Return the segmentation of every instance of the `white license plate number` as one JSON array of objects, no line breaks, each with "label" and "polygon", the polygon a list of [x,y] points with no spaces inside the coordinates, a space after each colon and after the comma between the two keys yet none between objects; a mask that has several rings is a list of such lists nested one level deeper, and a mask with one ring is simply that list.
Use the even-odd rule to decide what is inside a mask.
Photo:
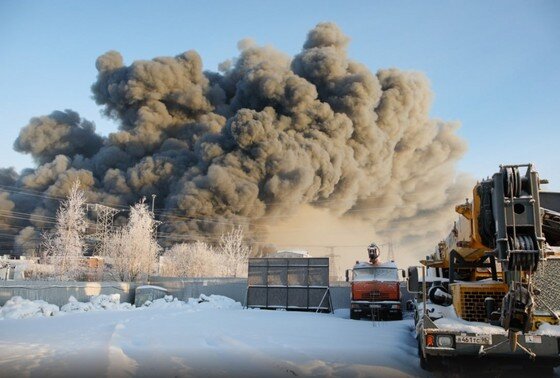
[{"label": "white license plate number", "polygon": [[491,335],[479,335],[473,336],[461,335],[457,335],[456,338],[456,343],[467,344],[487,345],[491,345]]}]

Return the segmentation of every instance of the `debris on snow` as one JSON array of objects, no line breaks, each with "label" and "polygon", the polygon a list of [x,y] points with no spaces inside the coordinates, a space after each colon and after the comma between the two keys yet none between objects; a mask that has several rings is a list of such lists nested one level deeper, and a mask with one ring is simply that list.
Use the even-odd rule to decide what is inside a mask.
[{"label": "debris on snow", "polygon": [[108,310],[128,310],[132,308],[131,304],[126,302],[122,303],[120,301],[120,294],[114,294],[106,295],[100,294],[102,295],[92,296],[89,302],[79,302],[72,295],[69,299],[69,303],[61,307],[61,311],[66,313],[95,311]]},{"label": "debris on snow", "polygon": [[230,298],[224,296],[218,295],[213,295],[207,296],[202,293],[198,299],[192,298],[188,298],[188,304],[193,306],[196,300],[198,307],[202,308],[231,309],[241,309],[242,305]]},{"label": "debris on snow", "polygon": [[234,300],[224,296],[216,295],[207,296],[202,294],[197,298],[189,298],[187,302],[181,301],[170,295],[168,295],[163,298],[152,301],[147,301],[142,307],[157,308],[182,308],[195,310],[204,309],[225,309],[227,310],[242,309],[242,305]]},{"label": "debris on snow", "polygon": [[[13,297],[2,307],[0,307],[0,319],[19,319],[33,317],[43,317],[67,314],[68,313],[78,313],[111,310],[132,310],[137,309],[132,304],[124,302],[120,303],[120,294],[103,295],[92,296],[88,302],[79,302],[75,297],[71,296],[68,302],[59,309],[59,307],[41,300],[32,301],[18,297]],[[175,309],[175,308],[195,311],[212,309],[231,310],[242,309],[242,305],[234,300],[224,296],[216,295],[207,296],[202,294],[197,298],[189,298],[186,302],[167,294],[164,298],[145,302],[141,309]]]},{"label": "debris on snow", "polygon": [[54,316],[59,312],[59,307],[42,300],[33,300],[24,299],[19,296],[14,296],[5,303],[5,305],[0,308],[0,319],[17,319]]},{"label": "debris on snow", "polygon": [[145,307],[162,309],[163,308],[181,308],[185,306],[185,302],[181,301],[177,298],[176,298],[171,295],[167,295],[162,298],[151,301],[149,300],[144,303],[141,308],[147,308]]}]

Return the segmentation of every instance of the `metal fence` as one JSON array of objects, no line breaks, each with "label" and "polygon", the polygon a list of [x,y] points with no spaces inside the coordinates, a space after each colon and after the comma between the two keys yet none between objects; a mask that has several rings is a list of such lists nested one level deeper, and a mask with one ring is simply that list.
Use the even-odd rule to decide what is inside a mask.
[{"label": "metal fence", "polygon": [[176,297],[181,300],[186,300],[189,298],[198,298],[201,294],[208,295],[222,295],[244,304],[247,290],[247,278],[193,278],[167,277],[151,276],[149,279],[149,284],[159,286],[167,289],[169,295]]},{"label": "metal fence", "polygon": [[75,297],[78,301],[87,302],[91,296],[103,294],[120,294],[120,298],[121,302],[126,302],[133,303],[136,283],[120,282],[77,282],[55,281],[0,281],[0,306],[4,305],[7,300],[14,296],[19,296],[25,299],[34,300],[43,300],[49,303],[61,306],[67,303],[70,296]]},{"label": "metal fence", "polygon": [[[143,283],[111,282],[69,282],[47,281],[0,281],[0,307],[13,296],[20,296],[26,299],[34,300],[39,299],[61,306],[67,303],[69,297],[73,296],[80,301],[87,302],[92,295],[120,293],[122,302],[134,303],[135,288]],[[263,297],[262,291],[251,292],[247,278],[190,278],[150,277],[148,284],[159,286],[167,289],[167,293],[181,300],[198,297],[202,294],[209,295],[215,294],[229,297],[247,306],[265,308],[267,296]],[[328,286],[324,273],[316,274],[317,266],[312,266],[312,282],[316,282],[319,274],[324,286],[310,286],[296,287],[285,288],[285,295],[274,290],[270,293],[272,300],[282,304],[272,308],[282,308],[301,309],[307,309],[316,310]],[[337,309],[350,307],[350,288],[347,282],[337,282],[330,285],[328,293],[320,310],[328,310],[328,306]],[[255,299],[265,304],[260,307],[258,302],[250,302]],[[297,304],[303,304],[302,308],[293,306]],[[253,289],[264,289],[256,285]],[[283,289],[274,286],[269,289]],[[309,299],[309,307],[306,305]]]},{"label": "metal fence", "polygon": [[168,294],[185,301],[189,298],[198,298],[201,294],[210,295],[214,294],[228,297],[244,304],[247,290],[247,278],[185,278],[163,277],[150,277],[148,282],[79,282],[57,281],[0,281],[0,306],[4,305],[6,301],[14,296],[20,296],[25,299],[34,300],[43,300],[61,306],[67,303],[70,296],[74,296],[78,301],[87,302],[91,296],[103,294],[120,294],[121,302],[135,303],[135,287],[147,284],[158,286],[165,288]]},{"label": "metal fence", "polygon": [[246,306],[252,308],[312,310],[330,311],[332,307],[329,292],[329,258],[250,258],[248,266],[248,288]]}]

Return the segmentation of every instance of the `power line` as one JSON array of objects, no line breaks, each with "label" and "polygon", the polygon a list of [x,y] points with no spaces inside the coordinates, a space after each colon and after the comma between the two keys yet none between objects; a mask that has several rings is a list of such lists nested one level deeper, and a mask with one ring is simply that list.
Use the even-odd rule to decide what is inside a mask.
[{"label": "power line", "polygon": [[[9,188],[4,190],[8,192],[24,194],[39,197],[60,201],[67,199],[64,197],[60,197],[47,195],[42,192],[19,187],[4,185],[0,185],[0,188]],[[312,200],[307,202],[295,201],[261,201],[262,204],[266,206],[270,206],[278,204],[300,204],[307,203],[311,205],[317,204],[336,203],[348,202],[347,200],[339,199],[326,199],[324,200]],[[416,206],[414,203],[409,205],[388,205],[371,207],[360,209],[350,209],[344,212],[362,211],[375,210],[386,208],[403,208]],[[154,209],[154,213],[159,214],[177,214],[178,211],[164,208]],[[130,206],[112,203],[98,203],[107,206],[121,208],[128,210]],[[367,196],[365,197],[357,198],[356,201],[362,201],[379,198],[378,196]],[[285,216],[264,216],[257,219],[282,217]],[[252,219],[250,217],[239,215],[235,216],[248,219]],[[414,193],[406,194],[408,197],[419,195]],[[256,205],[250,207],[255,209]]]},{"label": "power line", "polygon": [[[0,216],[9,219],[13,219],[30,221],[36,221],[51,225],[56,224],[56,217],[33,213],[29,213],[7,210],[0,210]],[[223,220],[175,215],[180,212],[177,210],[167,209],[154,211],[163,218],[167,218],[207,223],[230,225],[236,225],[240,222]],[[219,237],[197,233],[192,234],[176,233],[160,233],[158,240],[195,240],[218,241]],[[249,220],[245,223],[254,229],[267,228],[267,226],[259,223],[266,219],[278,219],[291,218],[295,215],[271,215],[259,217],[254,219],[244,216],[232,214],[232,216],[243,223],[242,220]],[[18,193],[56,200],[59,201],[65,199],[63,198],[46,195],[32,190],[26,190],[12,186],[0,185],[0,188],[9,188],[4,190],[14,193]],[[401,206],[381,206],[359,209],[348,210],[348,212],[368,211],[385,208],[389,208],[408,207],[403,205]],[[404,223],[414,221],[413,217],[396,221],[394,220],[387,220],[387,224]],[[276,232],[284,233],[293,232],[298,232],[302,230],[300,227]],[[329,247],[321,245],[300,245],[303,247]],[[121,211],[130,211],[130,207],[121,205],[115,205],[116,207],[127,208]],[[315,201],[324,203],[331,202],[337,202],[343,200],[326,200],[322,201]],[[106,227],[107,231],[117,229],[111,224]],[[96,225],[88,219],[88,227],[91,228]],[[273,244],[269,242],[256,242],[255,240],[254,244]],[[337,246],[335,247],[363,247],[362,246]],[[97,206],[107,206],[99,203],[92,205]],[[15,235],[4,234],[13,238]],[[14,227],[9,229],[16,230],[19,228]],[[289,202],[275,202],[278,203],[291,203]],[[275,203],[269,201],[268,205]],[[25,228],[25,226],[21,226],[20,230]]]},{"label": "power line", "polygon": [[[199,217],[188,216],[183,214],[178,210],[166,209],[156,209],[154,213],[164,217],[180,220],[184,220],[227,225],[237,225],[239,222],[223,220],[217,220]],[[265,228],[266,226],[258,224],[264,220],[277,219],[290,219],[294,215],[265,215],[260,217],[252,218],[247,216],[232,214],[235,218],[243,220],[254,228]],[[49,199],[60,201],[65,199],[65,198],[46,195],[34,190],[5,185],[0,185],[0,188],[9,188],[4,190],[12,193],[16,193]],[[408,205],[388,205],[346,210],[344,214],[352,213],[367,212],[374,210],[416,207],[418,204],[410,204]],[[124,211],[130,211],[130,206],[117,204],[101,203],[96,203],[99,205],[120,208]],[[298,201],[277,201],[265,202],[261,202],[267,206],[276,204],[297,203],[302,203]],[[317,201],[310,201],[310,205],[321,203],[328,203],[347,202],[344,200],[319,200]],[[378,197],[374,196],[370,196],[357,199],[360,201]],[[406,196],[415,196],[412,192]],[[53,217],[43,217],[54,219]]]},{"label": "power line", "polygon": [[47,219],[56,220],[56,217],[32,213],[28,213],[15,211],[11,210],[4,210],[0,209],[0,213],[8,213],[10,215],[14,214],[22,216],[26,216],[31,217],[31,216],[35,217],[39,217]]},{"label": "power line", "polygon": [[53,200],[60,201],[64,200],[66,198],[51,196],[47,195],[43,193],[39,194],[41,192],[30,191],[23,189],[20,188],[16,189],[12,189],[11,190],[9,186],[1,185],[0,184],[0,188],[5,192],[8,192],[14,194],[20,194],[47,199]]}]

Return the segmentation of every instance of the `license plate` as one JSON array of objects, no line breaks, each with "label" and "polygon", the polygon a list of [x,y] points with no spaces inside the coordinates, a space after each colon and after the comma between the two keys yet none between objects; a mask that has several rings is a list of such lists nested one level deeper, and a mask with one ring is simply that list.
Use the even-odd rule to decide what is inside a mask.
[{"label": "license plate", "polygon": [[487,345],[491,345],[492,341],[491,335],[477,335],[473,336],[461,335],[457,335],[456,338],[456,343],[468,344]]},{"label": "license plate", "polygon": [[526,335],[525,338],[525,342],[527,343],[531,343],[538,344],[542,343],[542,341],[541,336],[535,335]]}]

